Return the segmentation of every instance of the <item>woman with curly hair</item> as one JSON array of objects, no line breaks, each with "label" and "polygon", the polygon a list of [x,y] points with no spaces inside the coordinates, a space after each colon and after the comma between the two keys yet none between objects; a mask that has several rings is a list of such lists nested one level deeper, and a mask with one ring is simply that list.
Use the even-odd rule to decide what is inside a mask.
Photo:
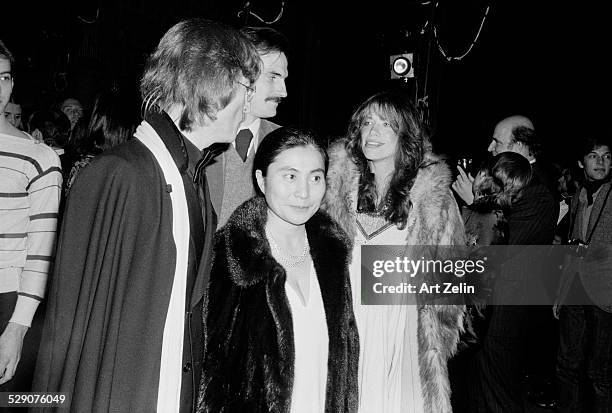
[{"label": "woman with curly hair", "polygon": [[354,308],[360,339],[359,382],[359,407],[362,412],[382,411],[387,412],[421,411],[438,413],[451,411],[447,361],[455,351],[463,323],[464,306],[433,304],[417,297],[415,301],[394,303],[399,305],[361,305],[361,245],[399,245],[405,252],[409,246],[465,245],[464,226],[456,203],[450,191],[451,175],[448,166],[429,155],[426,148],[428,140],[419,116],[408,98],[400,94],[385,92],[369,97],[353,114],[348,129],[348,136],[330,147],[330,166],[328,174],[328,187],[324,207],[341,225],[354,241],[352,265],[350,269]]}]

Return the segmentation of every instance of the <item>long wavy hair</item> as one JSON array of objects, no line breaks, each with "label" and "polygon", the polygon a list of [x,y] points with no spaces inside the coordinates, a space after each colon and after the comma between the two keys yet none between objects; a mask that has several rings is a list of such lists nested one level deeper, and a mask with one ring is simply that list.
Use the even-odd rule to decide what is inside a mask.
[{"label": "long wavy hair", "polygon": [[[400,93],[392,92],[380,92],[370,97],[359,106],[352,116],[348,128],[346,148],[360,170],[360,176],[357,211],[369,213],[379,212],[386,220],[395,224],[401,229],[405,228],[410,206],[409,194],[419,169],[422,165],[425,151],[423,143],[427,140],[425,129],[414,106],[408,97]],[[364,120],[371,114],[375,114],[389,122],[393,130],[398,136],[398,143],[393,174],[386,194],[382,194],[381,200],[377,205],[378,191],[375,180],[361,147],[361,132]]]}]

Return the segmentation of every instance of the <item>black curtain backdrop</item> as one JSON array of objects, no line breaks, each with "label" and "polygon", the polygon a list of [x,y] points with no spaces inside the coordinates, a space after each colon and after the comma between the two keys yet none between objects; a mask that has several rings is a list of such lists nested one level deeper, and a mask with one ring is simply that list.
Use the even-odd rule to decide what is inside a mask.
[{"label": "black curtain backdrop", "polygon": [[[494,125],[501,117],[518,113],[532,117],[552,159],[571,158],[571,145],[589,130],[605,124],[609,106],[611,64],[606,57],[611,28],[602,2],[508,0],[504,1],[469,0],[461,1],[441,0],[433,15],[440,41],[446,51],[452,55],[464,52],[474,38],[487,5],[492,6],[477,43],[470,54],[461,61],[448,63],[443,59],[435,42],[429,42],[431,23],[425,26],[435,3],[424,0],[361,2],[318,0],[309,1],[285,0],[282,18],[271,26],[284,32],[293,44],[289,60],[288,99],[280,106],[276,122],[310,128],[326,139],[344,134],[351,113],[360,102],[378,90],[401,87],[416,98],[426,96],[434,141],[438,150],[453,155],[483,155]],[[236,27],[262,24],[255,16],[237,15],[246,1],[194,0],[177,0],[170,2],[135,0],[99,0],[86,3],[62,0],[34,5],[14,3],[3,10],[0,36],[18,57],[16,97],[31,108],[52,104],[67,96],[76,96],[89,105],[99,87],[112,82],[136,87],[146,58],[169,26],[184,18],[200,16],[223,21]],[[406,82],[389,80],[389,55],[414,51],[417,77]],[[280,12],[282,0],[254,0],[249,2],[252,11],[265,20],[272,21]]]}]

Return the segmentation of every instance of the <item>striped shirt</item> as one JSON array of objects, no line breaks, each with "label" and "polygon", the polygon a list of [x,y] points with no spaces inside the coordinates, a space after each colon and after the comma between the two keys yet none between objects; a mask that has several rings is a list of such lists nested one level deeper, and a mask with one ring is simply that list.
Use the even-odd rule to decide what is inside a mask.
[{"label": "striped shirt", "polygon": [[18,292],[17,302],[10,321],[29,326],[40,301],[44,296],[48,273],[53,257],[61,189],[62,179],[59,157],[51,148],[34,140],[29,140],[0,133],[0,293]]}]

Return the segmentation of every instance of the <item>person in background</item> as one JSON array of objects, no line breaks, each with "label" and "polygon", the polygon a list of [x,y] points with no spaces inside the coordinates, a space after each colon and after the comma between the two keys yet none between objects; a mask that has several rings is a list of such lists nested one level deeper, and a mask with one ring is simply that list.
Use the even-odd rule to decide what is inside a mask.
[{"label": "person in background", "polygon": [[[513,152],[502,152],[485,163],[474,176],[473,188],[474,200],[472,204],[461,209],[464,221],[468,246],[476,248],[493,245],[504,245],[508,243],[509,231],[507,217],[513,205],[520,199],[522,189],[530,183],[532,171],[528,161],[523,156]],[[461,342],[466,346],[451,362],[451,387],[453,391],[453,411],[471,413],[470,405],[481,396],[481,390],[477,387],[478,379],[477,372],[478,362],[482,349],[481,344],[486,342],[486,334],[493,307],[487,305],[492,293],[498,270],[488,271],[485,277],[478,275],[471,282],[477,285],[478,294],[468,297],[468,326]],[[488,250],[490,254],[496,250]]]},{"label": "person in background", "polygon": [[[540,160],[541,148],[542,144],[539,137],[536,133],[532,121],[526,117],[521,115],[515,115],[503,119],[496,124],[491,141],[487,149],[492,156],[496,156],[501,153],[506,152],[515,152],[525,157],[532,166],[534,178],[547,187],[552,194],[556,193],[556,183],[551,176],[550,169]],[[472,183],[474,178],[470,175],[460,166],[458,168],[459,174],[452,186],[455,191],[468,206],[473,202]]]},{"label": "person in background", "polygon": [[70,171],[65,187],[68,192],[81,169],[90,164],[93,158],[103,152],[126,141],[132,137],[139,119],[137,102],[125,93],[116,90],[108,90],[97,95],[94,102],[91,115],[82,138],[77,141],[73,150],[77,157]]},{"label": "person in background", "polygon": [[18,129],[23,131],[22,116],[22,108],[20,104],[15,102],[12,100],[8,102],[4,110],[4,114],[8,122],[10,123]]},{"label": "person in background", "polygon": [[369,97],[354,111],[349,124],[347,137],[333,144],[329,151],[330,161],[327,192],[323,208],[343,227],[353,242],[350,271],[354,306],[360,340],[359,375],[359,410],[363,412],[404,412],[408,411],[451,412],[450,391],[447,363],[456,350],[465,311],[464,305],[433,305],[419,296],[416,303],[401,302],[396,305],[363,305],[361,301],[361,245],[401,245],[403,249],[412,246],[465,245],[464,227],[459,210],[450,190],[451,174],[447,164],[431,159],[425,150],[425,131],[417,112],[407,96],[399,93],[383,92]]},{"label": "person in background", "polygon": [[[50,265],[53,260],[62,180],[59,157],[52,149],[11,124],[4,114],[14,85],[13,72],[14,62],[13,55],[0,40],[0,392],[29,391],[32,363],[38,343],[30,340],[34,332],[30,331],[35,313],[44,296]],[[20,365],[21,355],[29,354]]]},{"label": "person in background", "polygon": [[512,152],[503,152],[494,157],[483,167],[479,170],[474,178],[473,187],[474,200],[472,204],[462,208],[462,215],[466,230],[467,244],[474,246],[497,245],[506,244],[508,239],[508,226],[504,211],[508,211],[520,196],[520,192],[531,180],[531,168],[527,160],[522,156]]},{"label": "person in background", "polygon": [[[487,409],[494,410],[504,408],[517,410],[521,402],[521,382],[523,374],[522,367],[527,366],[530,378],[528,397],[542,407],[554,406],[554,394],[552,384],[554,369],[553,349],[556,345],[555,325],[548,308],[535,306],[523,311],[511,306],[500,306],[493,313],[491,320],[493,328],[489,336],[488,371],[481,371],[486,377],[480,377],[485,389],[480,393]],[[523,156],[529,161],[532,171],[532,178],[529,185],[523,189],[521,197],[508,212],[508,244],[513,245],[540,245],[553,244],[554,231],[559,213],[556,189],[557,185],[549,168],[542,159],[541,153],[542,143],[531,120],[521,115],[513,115],[503,119],[496,124],[487,151],[494,156],[506,152],[513,152]],[[473,178],[458,166],[459,174],[451,187],[468,206],[473,202],[472,185]],[[522,268],[517,259],[512,265],[506,266],[507,277],[518,277],[509,273],[532,273],[531,277],[538,278],[537,274],[529,267]],[[516,294],[516,285],[525,285],[526,279],[519,283],[509,284],[508,296]],[[520,349],[525,347],[524,340],[530,341],[528,354],[524,354]],[[526,334],[526,325],[531,331]],[[493,343],[493,337],[497,337],[497,342]]]},{"label": "person in background", "polygon": [[66,115],[70,122],[70,131],[74,130],[77,123],[84,115],[84,110],[82,104],[75,98],[66,98],[60,105],[60,110]]},{"label": "person in background", "polygon": [[584,175],[584,182],[572,199],[570,209],[569,240],[579,249],[573,254],[568,256],[564,266],[554,310],[554,316],[559,318],[560,341],[557,362],[557,375],[559,386],[559,411],[563,413],[582,411],[599,413],[610,412],[612,408],[612,289],[610,279],[612,272],[612,185],[611,181],[612,147],[609,140],[597,135],[584,140],[579,152],[578,164]]},{"label": "person in background", "polygon": [[70,162],[66,152],[65,147],[68,142],[70,134],[70,124],[69,120],[62,112],[55,110],[43,110],[32,113],[28,121],[28,129],[33,137],[53,148],[60,158],[64,179],[65,180],[70,169]]},{"label": "person in background", "polygon": [[327,214],[318,210],[326,189],[327,155],[310,134],[293,128],[280,128],[269,134],[259,147],[254,162],[255,177],[261,194],[242,204],[216,236],[215,256],[209,288],[209,304],[206,312],[207,344],[198,412],[242,411],[325,412],[357,412],[357,373],[359,350],[358,336],[353,311],[348,266],[350,255],[350,241],[343,230]]}]

